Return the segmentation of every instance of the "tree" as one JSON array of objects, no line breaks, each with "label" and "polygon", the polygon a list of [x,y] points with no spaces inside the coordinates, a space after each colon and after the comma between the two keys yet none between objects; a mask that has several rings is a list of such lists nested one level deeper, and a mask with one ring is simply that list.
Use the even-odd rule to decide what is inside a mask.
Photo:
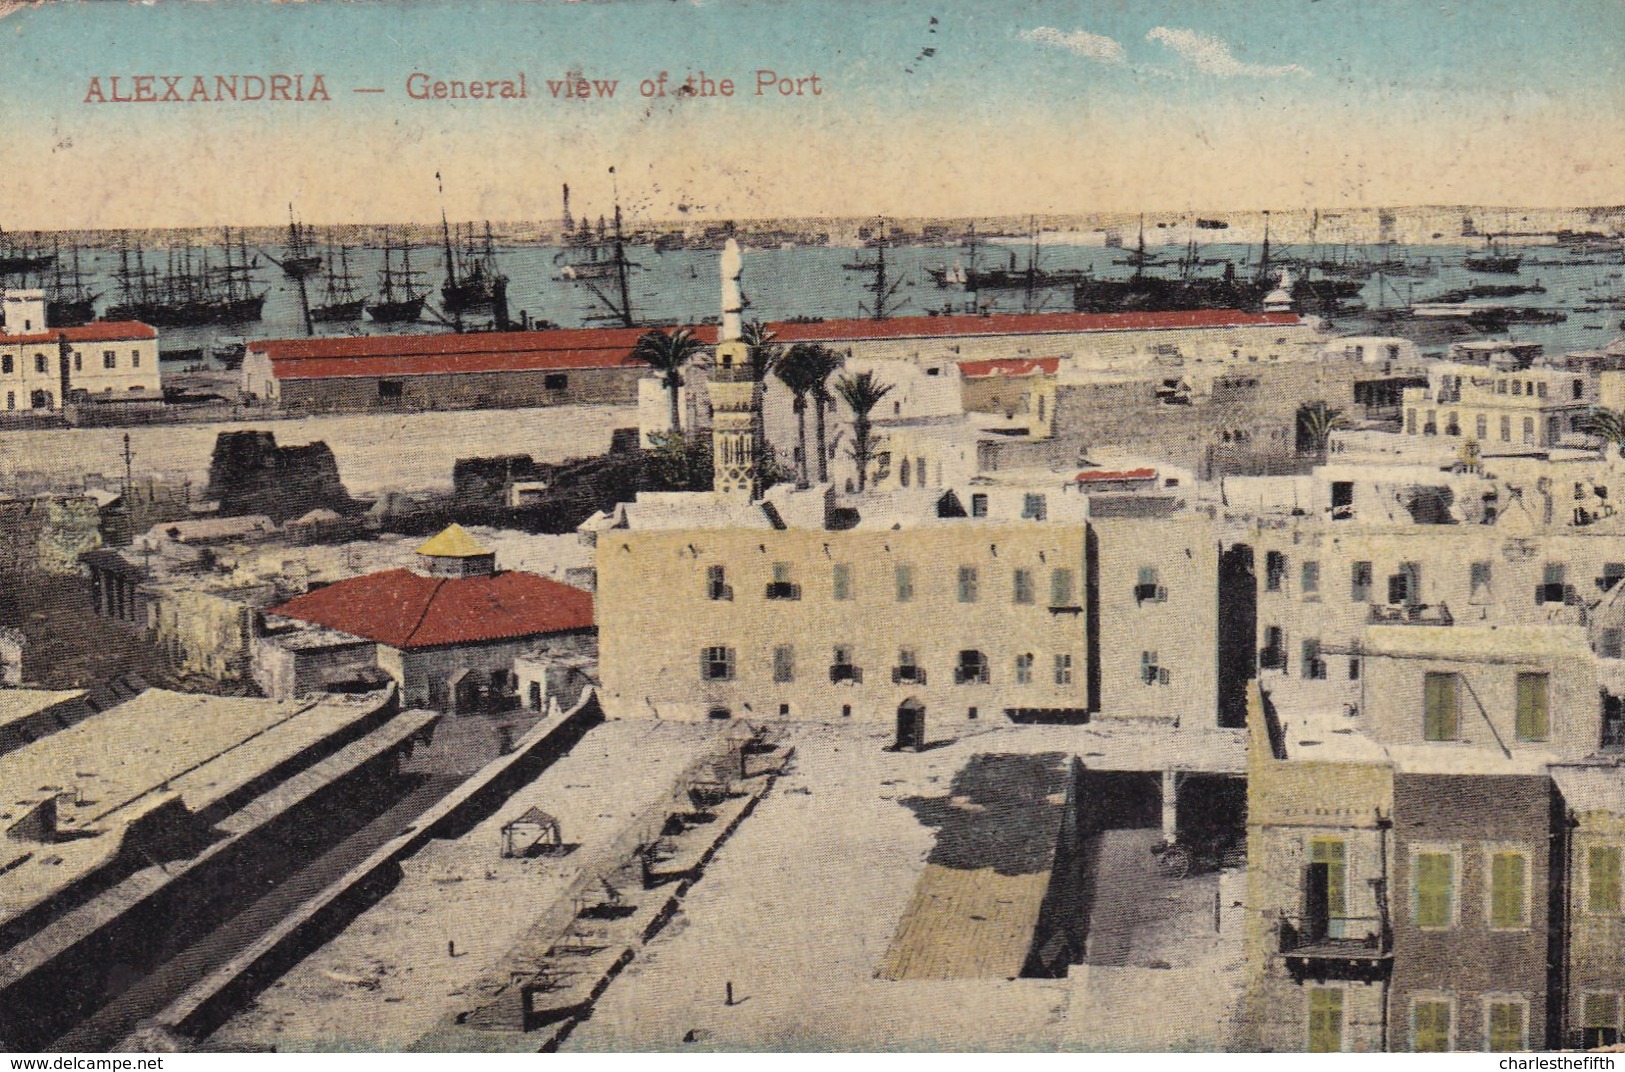
[{"label": "tree", "polygon": [[701,491],[710,489],[713,481],[712,446],[708,436],[657,431],[649,436],[651,446],[645,456],[647,472],[655,490],[670,491]]},{"label": "tree", "polygon": [[818,457],[817,478],[820,483],[828,482],[826,424],[826,407],[835,400],[829,386],[829,378],[844,366],[844,359],[839,353],[823,345],[810,345],[805,358],[815,383],[810,392],[814,405],[816,441]]},{"label": "tree", "polygon": [[806,445],[806,414],[808,397],[816,391],[823,373],[814,353],[818,348],[809,344],[797,344],[774,355],[772,372],[793,394],[792,408],[797,420],[797,489],[807,489],[810,485]]},{"label": "tree", "polygon": [[852,411],[854,439],[850,454],[857,466],[859,492],[866,488],[868,466],[872,459],[872,430],[871,411],[892,391],[893,385],[876,382],[873,371],[864,371],[851,376],[840,376],[836,382],[836,393]]},{"label": "tree", "polygon": [[[772,343],[775,336],[759,319],[743,325],[741,337],[748,347],[748,355],[753,381],[759,385],[764,383],[782,347]],[[768,448],[764,407],[759,402],[752,410],[752,435],[759,453]]]},{"label": "tree", "polygon": [[1330,436],[1334,431],[1347,427],[1347,422],[1341,410],[1319,400],[1300,406],[1297,412],[1297,440],[1300,453],[1312,452],[1323,459],[1327,452]]},{"label": "tree", "polygon": [[681,369],[693,361],[703,348],[689,329],[679,328],[668,334],[658,329],[652,329],[639,337],[632,350],[631,356],[663,374],[662,379],[669,393],[670,407],[670,432],[677,433],[681,431],[679,390],[683,384]]},{"label": "tree", "polygon": [[1608,445],[1613,444],[1625,456],[1625,412],[1602,407],[1593,407],[1590,411],[1580,417],[1576,423],[1576,429],[1586,434],[1598,437],[1603,440],[1603,451],[1605,456]]}]

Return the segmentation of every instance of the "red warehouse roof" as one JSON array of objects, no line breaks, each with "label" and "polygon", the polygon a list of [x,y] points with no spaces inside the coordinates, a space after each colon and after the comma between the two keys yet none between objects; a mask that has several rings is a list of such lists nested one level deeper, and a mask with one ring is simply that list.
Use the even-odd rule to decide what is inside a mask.
[{"label": "red warehouse roof", "polygon": [[960,361],[958,365],[963,376],[970,378],[1027,376],[1038,370],[1053,375],[1058,369],[1060,357],[1022,358]]},{"label": "red warehouse roof", "polygon": [[584,630],[594,626],[592,594],[534,574],[513,571],[468,578],[430,578],[403,568],[347,579],[309,592],[273,609],[268,613],[310,622],[400,649],[423,648]]},{"label": "red warehouse roof", "polygon": [[1083,471],[1077,474],[1075,481],[1079,483],[1121,481],[1148,480],[1157,478],[1157,469],[1146,467],[1123,471],[1095,470]]}]

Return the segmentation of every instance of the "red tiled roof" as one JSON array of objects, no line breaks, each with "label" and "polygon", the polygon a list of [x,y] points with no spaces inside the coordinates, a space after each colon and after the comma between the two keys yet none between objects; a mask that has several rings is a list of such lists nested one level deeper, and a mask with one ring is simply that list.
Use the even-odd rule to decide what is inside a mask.
[{"label": "red tiled roof", "polygon": [[0,345],[11,344],[32,345],[57,343],[62,335],[66,335],[71,343],[96,343],[154,339],[158,336],[155,328],[137,321],[95,321],[83,326],[54,328],[45,332],[22,335],[0,335]]},{"label": "red tiled roof", "polygon": [[1040,358],[1021,358],[959,361],[958,365],[962,375],[967,378],[980,378],[994,376],[1024,376],[1040,370],[1052,375],[1057,371],[1061,359],[1057,357]]},{"label": "red tiled roof", "polygon": [[[629,355],[645,328],[585,328],[540,331],[264,340],[249,343],[249,350],[270,358],[276,376],[285,379],[610,368],[639,365]],[[1297,315],[1217,310],[1145,313],[906,317],[885,320],[853,319],[767,324],[778,343],[815,342],[838,343],[864,340],[1232,327],[1293,326],[1302,323]],[[716,343],[716,325],[695,325],[689,329],[704,346]]]},{"label": "red tiled roof", "polygon": [[1090,470],[1079,472],[1075,478],[1077,483],[1155,479],[1157,475],[1157,469],[1149,467],[1145,467],[1124,471]]},{"label": "red tiled roof", "polygon": [[587,629],[594,625],[592,594],[531,573],[510,571],[482,577],[428,578],[403,568],[350,578],[309,592],[272,609],[269,613],[314,623],[403,650],[515,638]]}]

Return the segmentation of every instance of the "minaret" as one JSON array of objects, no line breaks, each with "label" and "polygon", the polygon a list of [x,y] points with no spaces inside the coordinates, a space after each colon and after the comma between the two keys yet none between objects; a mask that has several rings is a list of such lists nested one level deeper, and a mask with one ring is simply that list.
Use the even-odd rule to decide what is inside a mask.
[{"label": "minaret", "polygon": [[757,476],[756,412],[761,404],[761,385],[756,381],[750,358],[750,348],[741,338],[742,301],[740,283],[743,262],[736,240],[729,238],[721,256],[722,318],[709,386],[712,410],[713,458],[714,468],[713,489],[716,494],[754,500],[758,495]]}]

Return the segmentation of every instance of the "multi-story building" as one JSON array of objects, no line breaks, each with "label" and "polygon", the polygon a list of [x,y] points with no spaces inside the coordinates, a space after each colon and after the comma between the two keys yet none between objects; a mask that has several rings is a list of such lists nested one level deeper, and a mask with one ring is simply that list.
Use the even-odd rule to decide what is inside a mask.
[{"label": "multi-story building", "polygon": [[137,322],[98,322],[76,327],[49,328],[46,324],[43,291],[5,291],[6,325],[0,328],[0,413],[60,411],[65,403],[80,399],[93,402],[162,402],[156,329]]},{"label": "multi-story building", "polygon": [[1549,449],[1560,444],[1565,436],[1579,433],[1581,420],[1598,401],[1596,375],[1559,364],[1537,364],[1541,349],[1538,344],[1502,343],[1457,344],[1449,361],[1429,366],[1427,386],[1406,388],[1402,400],[1404,415],[1402,434],[1411,437],[1457,437],[1475,440],[1483,450],[1509,451],[1520,448]]}]

